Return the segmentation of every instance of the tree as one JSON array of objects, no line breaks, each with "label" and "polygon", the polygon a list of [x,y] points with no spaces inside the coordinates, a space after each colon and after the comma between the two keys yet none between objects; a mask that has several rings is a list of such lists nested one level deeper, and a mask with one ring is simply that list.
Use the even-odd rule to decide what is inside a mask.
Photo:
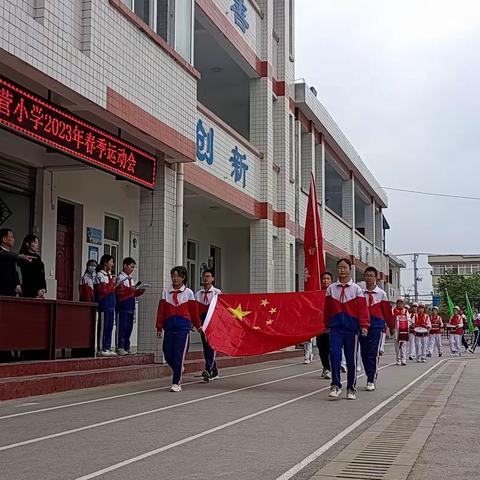
[{"label": "tree", "polygon": [[473,307],[480,305],[480,275],[479,273],[466,277],[459,275],[445,275],[441,276],[438,282],[438,287],[441,293],[442,301],[440,308],[442,316],[448,316],[448,308],[446,298],[446,292],[447,290],[453,302],[464,310],[466,309],[465,294],[467,292]]}]

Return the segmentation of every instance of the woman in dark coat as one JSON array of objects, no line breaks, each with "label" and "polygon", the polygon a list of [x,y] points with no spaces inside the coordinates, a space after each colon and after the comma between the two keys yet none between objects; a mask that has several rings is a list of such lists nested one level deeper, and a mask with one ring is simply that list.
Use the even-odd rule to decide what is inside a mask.
[{"label": "woman in dark coat", "polygon": [[20,254],[31,256],[33,260],[29,263],[22,262],[20,265],[22,276],[22,293],[24,297],[35,298],[43,298],[46,292],[46,285],[44,265],[39,254],[40,248],[40,242],[38,237],[32,234],[28,234],[24,239],[20,250]]}]

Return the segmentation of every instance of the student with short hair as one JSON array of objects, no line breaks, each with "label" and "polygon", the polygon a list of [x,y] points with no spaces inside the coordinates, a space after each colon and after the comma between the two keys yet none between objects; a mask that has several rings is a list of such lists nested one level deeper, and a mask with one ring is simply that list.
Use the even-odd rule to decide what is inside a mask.
[{"label": "student with short hair", "polygon": [[364,293],[370,316],[370,324],[367,335],[360,337],[361,356],[367,378],[366,391],[374,391],[376,388],[375,382],[377,377],[381,338],[383,331],[388,327],[391,332],[394,330],[394,323],[392,313],[386,292],[377,286],[378,270],[374,267],[370,266],[365,269],[364,276],[366,286]]},{"label": "student with short hair", "polygon": [[341,394],[341,386],[340,369],[343,349],[347,362],[347,399],[356,400],[356,385],[357,375],[356,364],[358,348],[358,335],[367,336],[370,323],[370,318],[363,291],[360,286],[353,282],[351,274],[352,262],[344,257],[337,262],[337,269],[338,281],[330,285],[327,289],[325,303],[325,326],[330,329],[330,357],[332,369],[332,380],[329,397],[336,400]]},{"label": "student with short hair", "polygon": [[[214,287],[214,272],[210,269],[205,269],[202,274],[203,284],[203,288],[197,291],[195,298],[199,305],[199,313],[201,322],[203,326],[208,310],[209,305],[214,297],[222,293],[220,289]],[[202,373],[202,376],[205,382],[217,379],[219,376],[217,365],[215,359],[216,353],[209,344],[202,329],[200,332],[203,348],[205,363],[205,367]]]},{"label": "student with short hair", "polygon": [[135,313],[135,299],[143,294],[145,290],[137,287],[134,280],[131,276],[135,269],[136,263],[132,257],[126,257],[122,263],[122,270],[117,277],[115,287],[116,307],[118,314],[118,344],[117,353],[122,356],[127,355],[132,353],[130,347],[130,338],[133,328]]},{"label": "student with short hair", "polygon": [[172,385],[169,392],[181,392],[181,383],[184,363],[189,344],[189,335],[193,325],[200,331],[201,325],[197,304],[194,293],[186,286],[188,278],[187,271],[184,266],[174,266],[170,273],[172,282],[171,286],[163,290],[162,297],[159,303],[156,323],[157,333],[160,338],[163,334],[163,351],[166,362],[171,368],[173,372]]}]

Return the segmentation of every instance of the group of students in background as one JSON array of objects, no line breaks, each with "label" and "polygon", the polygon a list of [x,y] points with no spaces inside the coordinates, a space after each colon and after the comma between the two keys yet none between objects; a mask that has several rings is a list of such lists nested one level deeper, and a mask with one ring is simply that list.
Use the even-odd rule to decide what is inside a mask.
[{"label": "group of students in background", "polygon": [[[80,301],[93,302],[98,303],[98,311],[97,346],[99,355],[107,357],[112,356],[133,354],[130,348],[130,339],[133,328],[135,312],[135,299],[143,294],[145,290],[141,284],[136,284],[132,276],[137,264],[132,257],[126,257],[122,263],[122,270],[115,278],[112,272],[114,265],[114,258],[107,254],[102,256],[98,265],[95,260],[88,260],[86,270],[80,281]],[[116,313],[118,316],[116,349],[112,347],[112,336]]]}]

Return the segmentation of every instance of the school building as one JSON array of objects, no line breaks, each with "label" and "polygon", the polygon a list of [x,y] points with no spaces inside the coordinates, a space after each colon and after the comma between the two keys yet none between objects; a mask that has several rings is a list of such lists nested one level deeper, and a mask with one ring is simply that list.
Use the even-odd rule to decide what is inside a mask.
[{"label": "school building", "polygon": [[14,229],[18,247],[24,235],[31,231],[41,236],[41,254],[46,267],[48,298],[78,300],[77,284],[87,260],[110,252],[118,263],[129,254],[138,260],[138,277],[153,287],[139,302],[136,334],[139,352],[156,350],[155,319],[158,301],[173,265],[182,263],[188,267],[191,288],[199,289],[202,269],[215,268],[217,286],[226,292],[292,291],[303,287],[303,239],[310,173],[316,177],[328,269],[333,270],[336,259],[346,256],[353,260],[357,279],[369,264],[379,268],[382,284],[393,297],[399,294],[399,269],[404,265],[387,252],[385,243],[387,196],[351,144],[319,100],[316,90],[303,81],[295,81],[295,43],[294,10],[303,6],[291,0],[3,0],[0,9],[0,226]]}]

